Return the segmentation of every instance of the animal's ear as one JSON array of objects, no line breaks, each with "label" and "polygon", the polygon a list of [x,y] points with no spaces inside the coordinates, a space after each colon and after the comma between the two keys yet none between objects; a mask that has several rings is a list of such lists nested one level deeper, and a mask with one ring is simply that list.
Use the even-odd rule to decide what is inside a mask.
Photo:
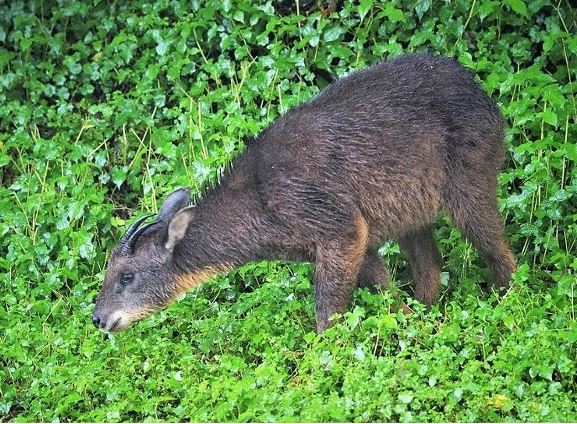
[{"label": "animal's ear", "polygon": [[170,222],[168,227],[167,238],[165,245],[165,247],[168,251],[172,252],[176,244],[181,241],[184,237],[186,233],[187,228],[194,218],[195,210],[195,206],[190,206],[192,207],[187,207],[178,211]]},{"label": "animal's ear", "polygon": [[167,196],[158,214],[157,219],[159,221],[166,223],[170,222],[178,211],[188,206],[190,202],[190,195],[188,189],[177,189]]}]

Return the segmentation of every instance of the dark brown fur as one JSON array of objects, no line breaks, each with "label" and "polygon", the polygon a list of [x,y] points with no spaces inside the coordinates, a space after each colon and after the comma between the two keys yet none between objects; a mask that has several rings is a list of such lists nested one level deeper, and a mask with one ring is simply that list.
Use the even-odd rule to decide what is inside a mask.
[{"label": "dark brown fur", "polygon": [[[380,63],[335,82],[317,97],[280,117],[248,146],[219,185],[208,191],[198,205],[186,215],[184,237],[175,239],[174,249],[166,255],[165,290],[170,293],[179,290],[172,282],[180,276],[208,269],[228,269],[250,261],[273,259],[314,262],[316,266],[314,278],[318,332],[330,326],[329,316],[345,311],[353,289],[357,286],[387,285],[388,274],[377,253],[378,248],[385,240],[396,239],[409,258],[414,274],[416,299],[430,306],[439,294],[442,260],[433,238],[432,225],[441,210],[445,211],[455,224],[479,251],[493,273],[496,287],[506,287],[515,268],[515,261],[505,237],[496,202],[496,181],[504,157],[503,120],[495,103],[489,99],[467,71],[454,61],[431,55],[408,55],[389,62]],[[161,244],[172,235],[167,225],[173,215],[165,224],[146,231],[139,240],[134,254],[124,261],[119,257],[107,276],[112,286],[126,264],[151,260],[138,254],[151,251],[147,244]]]}]

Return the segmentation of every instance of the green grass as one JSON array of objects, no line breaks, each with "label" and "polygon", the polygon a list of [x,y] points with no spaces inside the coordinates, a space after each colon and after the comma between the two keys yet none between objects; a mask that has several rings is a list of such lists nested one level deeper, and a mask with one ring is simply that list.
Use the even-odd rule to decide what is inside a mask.
[{"label": "green grass", "polygon": [[[577,421],[577,330],[575,301],[577,261],[577,28],[575,7],[568,1],[522,0],[459,0],[451,2],[347,1],[334,13],[296,8],[293,2],[137,0],[131,2],[35,0],[0,4],[0,421]],[[315,335],[310,265],[255,263],[209,282],[163,312],[114,337],[96,332],[89,316],[102,282],[107,255],[133,215],[156,210],[165,195],[179,185],[198,189],[218,176],[218,171],[243,150],[244,143],[282,113],[315,95],[333,79],[374,62],[411,51],[432,51],[458,59],[476,74],[488,93],[498,101],[508,121],[509,160],[500,178],[499,198],[509,238],[521,266],[505,297],[485,292],[487,273],[474,248],[442,217],[436,234],[445,260],[441,299],[428,314],[415,304],[416,313],[408,317],[392,311],[390,295],[359,291],[342,322],[321,336]],[[410,295],[411,272],[396,244],[388,244],[381,249],[396,284]]]}]

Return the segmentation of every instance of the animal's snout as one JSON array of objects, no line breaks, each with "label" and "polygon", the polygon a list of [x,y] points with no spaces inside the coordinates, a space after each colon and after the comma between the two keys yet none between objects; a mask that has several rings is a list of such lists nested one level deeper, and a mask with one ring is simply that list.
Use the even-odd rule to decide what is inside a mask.
[{"label": "animal's snout", "polygon": [[117,310],[111,313],[103,312],[93,312],[92,317],[92,321],[95,327],[100,330],[108,333],[121,331],[128,327],[132,323],[133,319],[131,319],[130,315],[125,312],[120,310]]},{"label": "animal's snout", "polygon": [[93,313],[92,316],[92,321],[96,328],[100,328],[101,322],[101,318],[99,314],[95,313]]}]

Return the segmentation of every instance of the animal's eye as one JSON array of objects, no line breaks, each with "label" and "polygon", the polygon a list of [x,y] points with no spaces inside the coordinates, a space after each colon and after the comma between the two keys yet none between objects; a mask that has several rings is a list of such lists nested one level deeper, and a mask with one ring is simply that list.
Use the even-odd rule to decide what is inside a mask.
[{"label": "animal's eye", "polygon": [[130,273],[124,273],[121,275],[120,282],[122,285],[126,285],[131,284],[134,278],[134,274]]}]

